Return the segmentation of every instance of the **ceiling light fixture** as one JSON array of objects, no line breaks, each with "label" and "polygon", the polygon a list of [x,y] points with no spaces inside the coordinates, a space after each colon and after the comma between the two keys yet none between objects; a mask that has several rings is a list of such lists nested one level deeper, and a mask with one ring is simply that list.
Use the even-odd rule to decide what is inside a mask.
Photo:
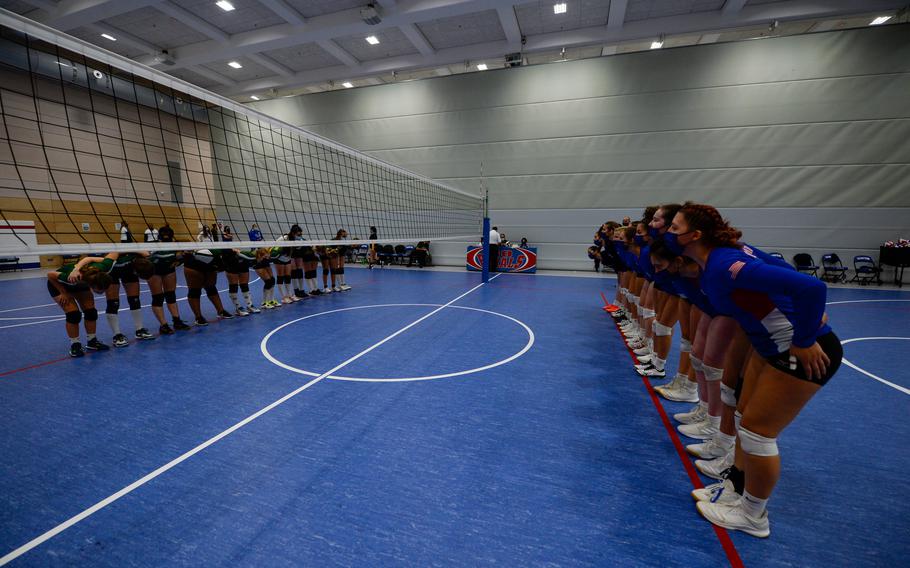
[{"label": "ceiling light fixture", "polygon": [[232,61],[228,63],[228,67],[229,66],[235,69],[239,69],[243,67],[242,66],[239,62],[235,61]]},{"label": "ceiling light fixture", "polygon": [[253,95],[249,97],[251,98],[250,99],[254,101],[258,101],[261,99],[257,96]]},{"label": "ceiling light fixture", "polygon": [[353,86],[354,85],[350,82],[346,82],[342,83],[342,86],[346,88],[352,88]]},{"label": "ceiling light fixture", "polygon": [[477,64],[476,69],[480,71],[484,71],[488,69],[488,68],[487,64],[483,63],[479,64]]},{"label": "ceiling light fixture", "polygon": [[232,3],[226,0],[220,0],[215,3],[218,7],[227,12],[235,10],[235,8]]},{"label": "ceiling light fixture", "polygon": [[116,41],[116,38],[106,33],[102,33],[101,36],[102,37],[111,41]]},{"label": "ceiling light fixture", "polygon": [[567,4],[565,3],[557,3],[553,5],[554,14],[563,14],[567,12]]},{"label": "ceiling light fixture", "polygon": [[379,39],[375,36],[369,36],[364,39],[371,45],[376,45],[380,43]]},{"label": "ceiling light fixture", "polygon": [[664,37],[662,34],[657,40],[652,42],[650,48],[651,49],[659,49],[663,47],[664,43]]},{"label": "ceiling light fixture", "polygon": [[881,17],[877,17],[869,24],[870,26],[875,25],[880,25],[886,22],[892,18],[892,16],[879,16]]}]

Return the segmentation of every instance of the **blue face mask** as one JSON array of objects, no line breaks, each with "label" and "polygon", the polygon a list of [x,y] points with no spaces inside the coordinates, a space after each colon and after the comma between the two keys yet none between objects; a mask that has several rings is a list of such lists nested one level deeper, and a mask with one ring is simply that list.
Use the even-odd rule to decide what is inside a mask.
[{"label": "blue face mask", "polygon": [[651,238],[653,240],[657,240],[661,238],[661,236],[660,229],[654,228],[649,226],[648,229],[648,234]]},{"label": "blue face mask", "polygon": [[647,241],[645,240],[645,236],[637,234],[635,235],[634,236],[634,241],[636,245],[641,246],[645,246],[647,245]]},{"label": "blue face mask", "polygon": [[688,231],[690,232],[679,234],[668,232],[663,235],[664,244],[673,254],[682,255],[686,245],[679,243],[679,237],[693,232],[694,231]]}]

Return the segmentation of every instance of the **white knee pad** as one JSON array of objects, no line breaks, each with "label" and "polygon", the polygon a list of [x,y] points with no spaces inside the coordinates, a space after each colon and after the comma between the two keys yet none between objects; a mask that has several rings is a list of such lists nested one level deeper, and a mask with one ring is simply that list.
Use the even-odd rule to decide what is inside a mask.
[{"label": "white knee pad", "polygon": [[639,298],[640,297],[635,295],[630,292],[630,300],[638,307],[640,303]]},{"label": "white knee pad", "polygon": [[684,338],[683,337],[680,341],[680,350],[681,352],[690,353],[692,349],[692,346],[691,341]]},{"label": "white knee pad", "polygon": [[735,389],[726,385],[726,384],[721,383],[720,387],[721,399],[723,404],[729,407],[736,407],[737,402],[735,394]]},{"label": "white knee pad", "polygon": [[643,312],[643,307],[642,309],[641,305],[636,302],[635,304],[635,308],[636,314],[640,317],[641,317]]},{"label": "white knee pad", "polygon": [[655,336],[668,336],[672,335],[672,327],[666,326],[655,320],[652,325],[654,332]]},{"label": "white knee pad", "polygon": [[703,364],[701,360],[693,355],[690,355],[689,359],[692,367],[694,371],[699,372],[703,372]]},{"label": "white knee pad", "polygon": [[735,428],[737,432],[740,430],[740,426],[742,418],[742,414],[738,410],[734,412],[734,418]]},{"label": "white knee pad", "polygon": [[766,438],[740,426],[738,430],[741,448],[746,453],[755,456],[766,457],[779,455],[776,438]]},{"label": "white knee pad", "polygon": [[642,316],[645,318],[653,318],[657,315],[656,314],[655,310],[647,308],[642,308]]},{"label": "white knee pad", "polygon": [[721,368],[713,367],[702,363],[702,370],[705,376],[705,379],[709,381],[720,381],[723,377],[723,369]]}]

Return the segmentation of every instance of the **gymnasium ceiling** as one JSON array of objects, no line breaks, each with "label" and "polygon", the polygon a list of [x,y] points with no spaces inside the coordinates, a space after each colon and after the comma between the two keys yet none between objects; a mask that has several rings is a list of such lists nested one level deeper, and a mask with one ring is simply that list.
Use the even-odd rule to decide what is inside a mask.
[{"label": "gymnasium ceiling", "polygon": [[[232,10],[226,11],[211,0],[0,0],[1,7],[241,102],[285,96],[470,72],[506,67],[505,55],[515,53],[522,66],[648,50],[658,41],[663,48],[806,33],[865,26],[878,16],[893,16],[885,25],[907,20],[906,0],[374,0],[381,22],[367,25],[361,12],[369,0],[229,0]],[[371,35],[378,43],[366,42]]]}]

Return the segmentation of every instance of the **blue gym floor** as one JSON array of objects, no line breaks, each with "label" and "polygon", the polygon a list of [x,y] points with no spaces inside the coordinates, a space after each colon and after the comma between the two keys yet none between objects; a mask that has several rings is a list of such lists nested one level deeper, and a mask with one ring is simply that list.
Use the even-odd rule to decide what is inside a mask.
[{"label": "blue gym floor", "polygon": [[[14,559],[18,566],[691,566],[719,566],[740,560],[746,566],[898,566],[910,556],[910,450],[910,369],[910,294],[872,288],[830,290],[829,320],[842,339],[873,337],[844,346],[848,360],[891,386],[845,365],[782,437],[783,476],[769,507],[773,533],[768,541],[731,533],[736,551],[729,557],[713,527],[699,517],[689,494],[692,483],[643,381],[632,371],[630,358],[611,319],[600,310],[602,290],[612,299],[615,279],[503,274],[334,373],[359,379],[403,379],[455,374],[425,381],[349,381],[324,378]],[[353,290],[79,359],[69,359],[63,323],[40,278],[0,282],[0,557],[14,551],[308,383],[324,373],[478,285],[478,273],[350,269],[347,276]],[[108,343],[112,335],[102,315],[98,335]],[[661,402],[668,415],[690,406]],[[121,326],[131,336],[133,322],[124,310]],[[203,297],[204,312],[214,320],[214,311]],[[183,300],[179,303],[185,320],[191,313]],[[146,326],[158,330],[146,308]],[[254,297],[260,299],[261,282],[254,283]]]}]

